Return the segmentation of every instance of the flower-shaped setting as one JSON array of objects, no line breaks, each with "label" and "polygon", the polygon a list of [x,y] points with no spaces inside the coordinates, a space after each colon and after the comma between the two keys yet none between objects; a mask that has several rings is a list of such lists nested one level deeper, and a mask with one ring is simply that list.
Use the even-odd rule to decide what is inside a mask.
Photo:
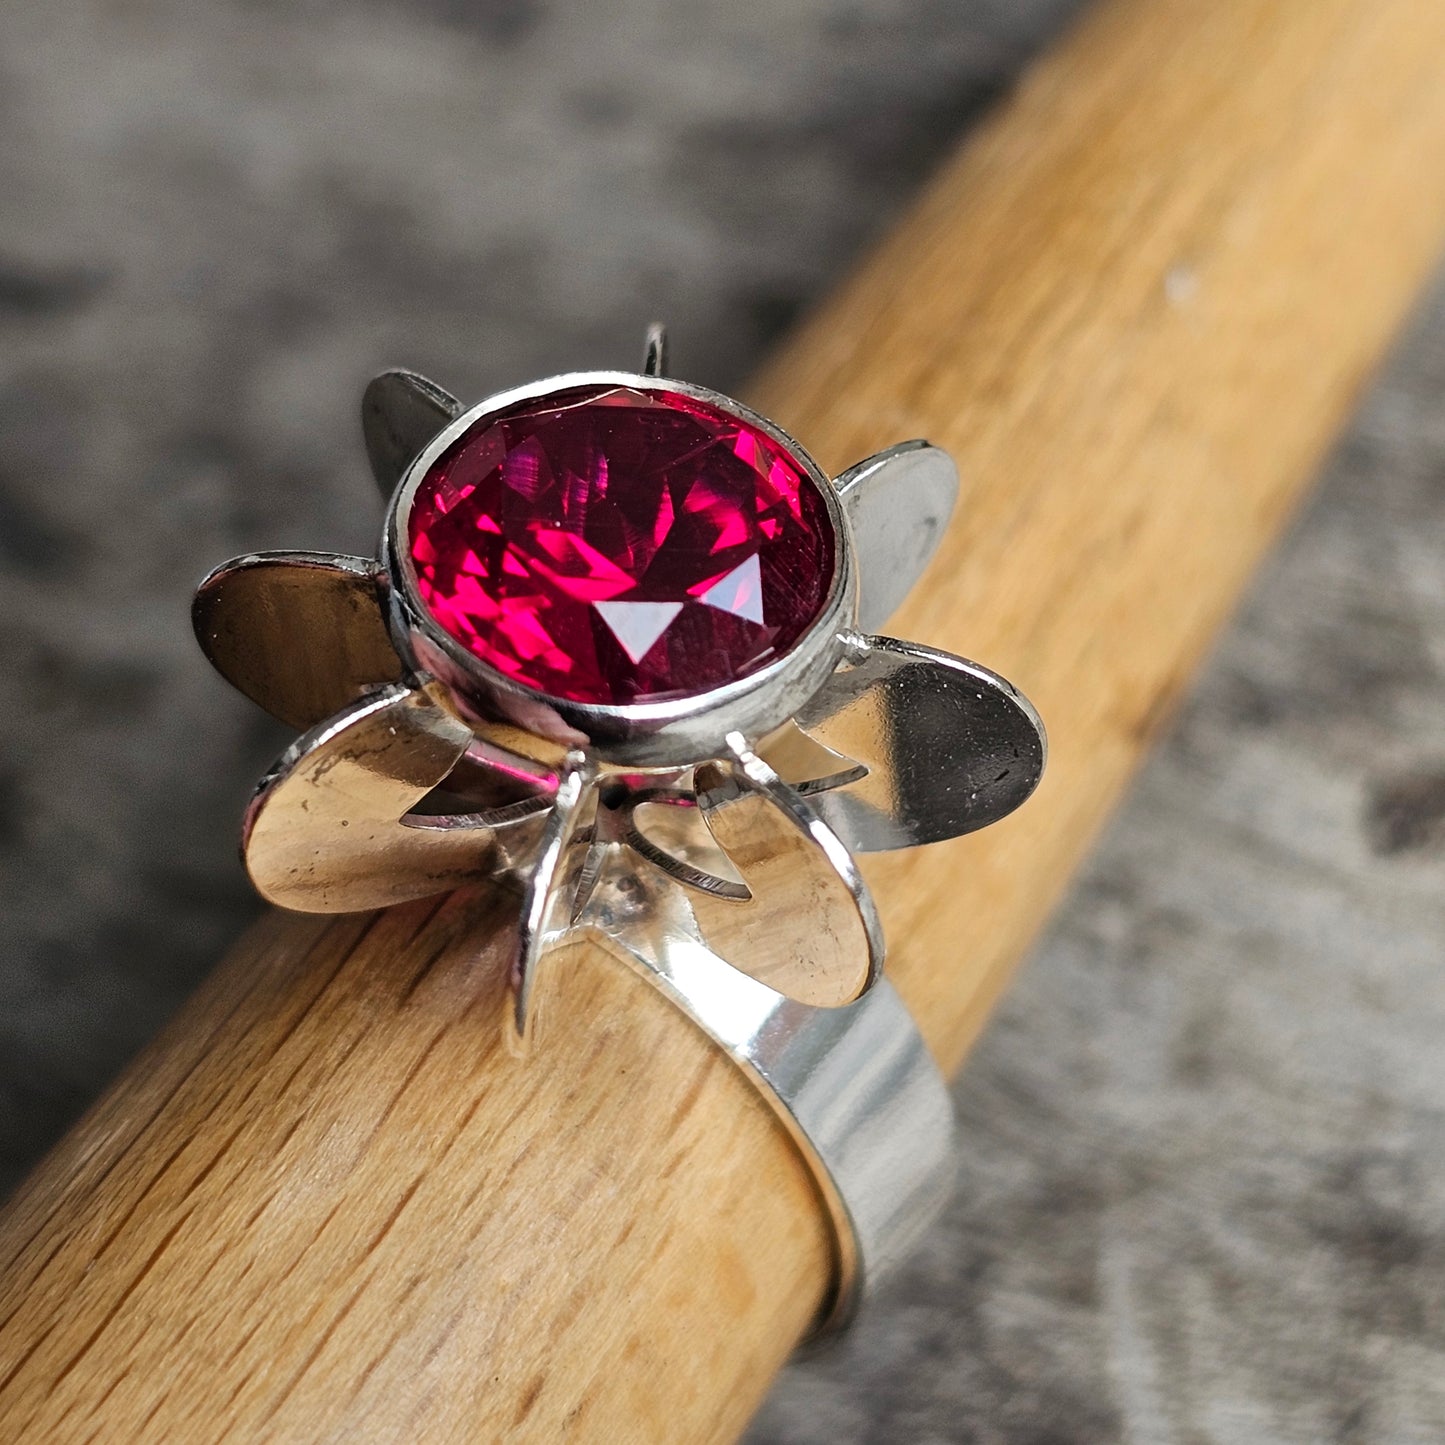
[{"label": "flower-shaped setting", "polygon": [[423,377],[395,370],[373,380],[362,402],[367,452],[389,506],[377,560],[318,553],[263,553],[232,559],[202,582],[193,608],[197,636],[214,665],[235,686],[302,735],[262,780],[244,819],[243,852],[254,885],[272,903],[307,912],[370,910],[491,877],[522,889],[514,985],[516,1035],[526,1035],[539,961],[562,942],[588,929],[658,972],[676,949],[705,948],[789,997],[824,1006],[851,1002],[877,977],[884,956],[879,923],[853,854],[953,838],[1004,817],[1036,787],[1046,755],[1043,729],[1028,702],[997,674],[948,654],[875,634],[930,558],[957,496],[957,474],[946,453],[919,441],[890,448],[830,480],[790,437],[734,400],[663,376],[660,335],[652,336],[643,373],[578,373],[511,390],[468,410]]}]

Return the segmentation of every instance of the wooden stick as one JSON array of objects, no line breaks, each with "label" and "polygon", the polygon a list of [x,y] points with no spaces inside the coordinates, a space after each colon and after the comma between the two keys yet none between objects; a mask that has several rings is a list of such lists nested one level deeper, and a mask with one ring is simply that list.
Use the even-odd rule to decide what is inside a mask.
[{"label": "wooden stick", "polygon": [[[40,1440],[370,1439],[723,1440],[735,1437],[819,1301],[829,1258],[821,1218],[793,1152],[740,1075],[644,982],[591,947],[553,968],[538,1056],[520,1065],[499,1046],[500,972],[513,900],[473,893],[364,919],[268,918],[39,1170],[0,1219],[0,1420],[5,1438]],[[1445,9],[1435,0],[1114,0],[1098,9],[963,152],[889,244],[769,368],[752,397],[834,465],[913,433],[954,449],[970,482],[959,522],[899,631],[997,665],[1034,696],[1050,725],[1054,753],[1043,789],[1019,816],[974,838],[870,866],[893,946],[892,972],[942,1057],[955,1064],[1285,516],[1421,285],[1445,233]]]}]

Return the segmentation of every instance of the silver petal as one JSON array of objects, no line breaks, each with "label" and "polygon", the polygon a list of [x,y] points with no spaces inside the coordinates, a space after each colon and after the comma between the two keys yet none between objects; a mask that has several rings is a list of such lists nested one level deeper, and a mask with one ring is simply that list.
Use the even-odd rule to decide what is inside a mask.
[{"label": "silver petal", "polygon": [[196,636],[210,661],[228,681],[278,719],[296,728],[310,728],[356,700],[365,689],[400,680],[404,669],[389,636],[380,599],[377,563],[359,558],[311,552],[278,552],[243,555],[220,566],[200,584],[191,609]]},{"label": "silver petal", "polygon": [[373,474],[384,497],[390,498],[405,471],[430,440],[462,412],[462,403],[441,387],[415,372],[399,369],[382,372],[367,385],[362,399],[362,424],[366,450]]},{"label": "silver petal", "polygon": [[385,686],[301,737],[262,781],[243,822],[242,847],[247,868],[258,891],[273,904],[303,912],[356,912],[428,896],[511,869],[535,842],[550,804],[550,797],[456,820],[453,827],[434,817],[408,821],[408,812],[449,775],[472,741],[472,731],[451,711],[441,685],[431,682],[422,687]]},{"label": "silver petal", "polygon": [[680,887],[675,867],[652,867],[635,853],[626,799],[618,803],[619,815],[609,821],[610,805],[599,806],[592,852],[585,869],[590,875],[576,922],[656,971],[684,957],[701,955],[724,962],[791,999],[812,1006],[834,1007],[850,1003],[877,980],[884,949],[876,912],[854,862],[815,812],[738,740],[734,756],[699,770],[698,810],[728,849],[729,873],[747,879],[747,891],[722,891],[711,881]]},{"label": "silver petal", "polygon": [[860,582],[857,627],[868,633],[884,625],[914,586],[939,544],[957,498],[959,483],[957,468],[948,453],[919,439],[890,447],[854,465],[835,479],[857,550]]},{"label": "silver petal", "polygon": [[859,639],[849,660],[797,715],[796,722],[820,743],[867,768],[862,777],[798,781],[799,789],[853,850],[864,852],[908,847],[965,834],[1001,819],[1024,802],[1038,784],[1046,759],[1046,736],[1033,706],[1008,681],[977,664],[913,643],[878,636]]},{"label": "silver petal", "polygon": [[880,923],[870,894],[854,859],[830,825],[735,733],[727,738],[731,757],[697,771],[697,799],[710,832],[745,881],[751,897],[744,901],[713,891],[689,890],[688,899],[701,940],[713,951],[783,995],[818,1006],[838,1006],[852,1001],[873,984],[881,971],[884,950]]}]

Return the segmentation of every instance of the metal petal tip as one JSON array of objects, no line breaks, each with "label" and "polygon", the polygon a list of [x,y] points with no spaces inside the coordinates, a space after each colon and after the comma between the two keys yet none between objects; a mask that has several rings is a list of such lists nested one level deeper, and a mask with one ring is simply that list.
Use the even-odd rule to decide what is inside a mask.
[{"label": "metal petal tip", "polygon": [[399,369],[382,372],[367,385],[362,399],[362,421],[365,446],[376,483],[386,499],[392,495],[409,465],[438,433],[462,412],[462,404],[446,390],[415,372]]},{"label": "metal petal tip", "polygon": [[916,584],[941,540],[959,494],[958,470],[948,453],[919,439],[884,449],[847,470],[835,479],[857,551],[860,580],[857,626],[869,633],[884,624]]},{"label": "metal petal tip", "polygon": [[861,649],[797,715],[797,723],[816,741],[862,766],[866,773],[831,780],[825,791],[809,792],[809,801],[852,850],[863,852],[903,848],[962,835],[997,821],[1018,808],[1037,787],[1046,761],[1046,738],[1039,717],[1027,699],[1005,679],[977,664],[913,643],[877,636],[861,640]]},{"label": "metal petal tip", "polygon": [[666,327],[660,323],[652,323],[647,329],[644,348],[643,374],[652,377],[664,377],[668,375],[668,339]]},{"label": "metal petal tip", "polygon": [[364,690],[400,680],[404,670],[389,637],[380,596],[377,564],[366,559],[313,552],[277,552],[243,555],[220,566],[201,583],[192,605],[193,626],[203,651],[222,676],[275,717],[296,728],[310,728],[355,701]]},{"label": "metal petal tip", "polygon": [[356,912],[432,895],[498,873],[529,850],[541,830],[549,799],[539,796],[531,808],[511,806],[458,819],[458,826],[442,827],[431,817],[414,826],[407,815],[450,775],[472,742],[472,730],[452,712],[443,689],[434,681],[422,687],[395,685],[380,689],[301,737],[261,782],[243,825],[243,857],[261,895],[281,907],[308,912]]}]

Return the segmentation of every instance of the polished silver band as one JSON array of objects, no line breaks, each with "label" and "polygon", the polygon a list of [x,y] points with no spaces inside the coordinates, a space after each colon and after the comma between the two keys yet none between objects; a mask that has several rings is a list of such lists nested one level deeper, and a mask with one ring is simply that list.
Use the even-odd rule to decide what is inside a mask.
[{"label": "polished silver band", "polygon": [[911,1251],[948,1201],[955,1175],[955,1124],[946,1084],[899,993],[884,979],[851,1005],[827,1009],[798,1003],[743,974],[693,938],[675,937],[660,951],[621,950],[746,1072],[789,1133],[810,1170],[830,1220],[835,1244],[835,1280],[814,1327],[815,1339],[849,1324],[866,1292]]}]

